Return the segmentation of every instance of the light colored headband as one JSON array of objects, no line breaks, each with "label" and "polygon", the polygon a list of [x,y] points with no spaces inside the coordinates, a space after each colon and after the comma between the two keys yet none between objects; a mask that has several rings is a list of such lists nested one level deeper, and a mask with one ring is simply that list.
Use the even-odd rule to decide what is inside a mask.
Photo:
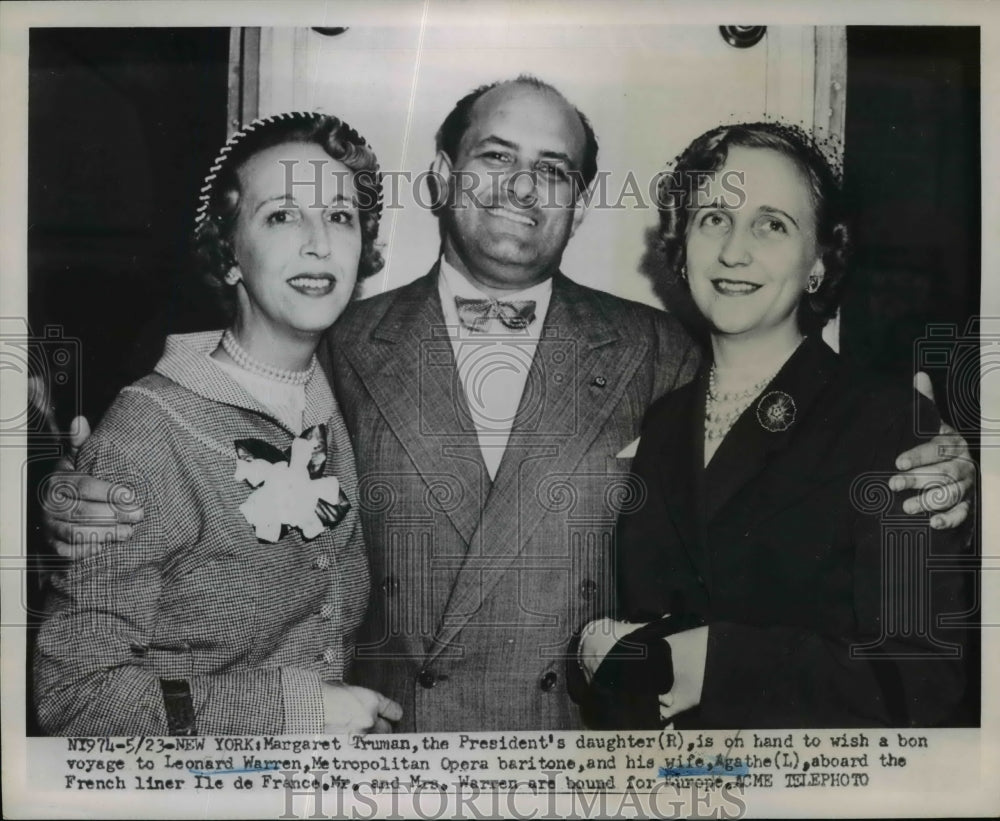
[{"label": "light colored headband", "polygon": [[[195,217],[196,230],[208,219],[208,210],[217,179],[234,148],[248,136],[262,128],[275,123],[296,120],[309,121],[330,120],[345,131],[349,142],[371,150],[370,146],[358,132],[337,117],[313,111],[295,111],[280,113],[256,119],[231,135],[220,150],[203,181],[199,196],[199,202]],[[377,191],[377,201],[373,208],[365,209],[373,212],[378,219],[381,214],[383,203],[382,180],[379,167],[376,162],[373,171],[373,184]]]}]

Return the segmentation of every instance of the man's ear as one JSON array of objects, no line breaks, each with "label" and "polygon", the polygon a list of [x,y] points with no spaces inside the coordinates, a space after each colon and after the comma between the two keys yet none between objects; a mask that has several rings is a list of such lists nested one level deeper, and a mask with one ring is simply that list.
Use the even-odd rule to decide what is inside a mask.
[{"label": "man's ear", "polygon": [[432,210],[437,210],[446,204],[447,194],[452,173],[452,162],[449,156],[443,151],[438,151],[430,166],[427,184],[431,194]]},{"label": "man's ear", "polygon": [[594,187],[596,183],[596,177],[580,194],[576,200],[570,235],[572,237],[575,233],[582,222],[589,208]]},{"label": "man's ear", "polygon": [[449,156],[443,151],[438,151],[434,159],[431,164],[430,169],[431,174],[441,177],[447,180],[450,176],[452,172],[452,162]]}]

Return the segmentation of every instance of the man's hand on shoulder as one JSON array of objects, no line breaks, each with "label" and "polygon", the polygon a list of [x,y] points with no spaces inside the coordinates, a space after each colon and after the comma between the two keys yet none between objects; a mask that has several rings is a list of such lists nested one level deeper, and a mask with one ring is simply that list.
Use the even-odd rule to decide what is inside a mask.
[{"label": "man's hand on shoulder", "polygon": [[[932,513],[931,527],[938,529],[958,528],[968,517],[976,484],[977,469],[964,438],[948,425],[942,424],[939,432],[934,438],[900,454],[896,461],[896,468],[901,472],[890,479],[890,488],[895,491],[919,490],[919,494],[907,498],[903,504],[904,511],[910,514]],[[933,391],[926,374],[916,373],[914,387],[933,402]]]},{"label": "man's hand on shoulder", "polygon": [[44,526],[48,543],[62,558],[80,559],[93,549],[99,549],[109,542],[123,541],[131,535],[133,525],[142,520],[143,512],[140,507],[126,507],[111,500],[132,496],[115,485],[76,471],[75,461],[79,450],[90,435],[90,427],[85,417],[78,417],[71,423],[69,452],[60,459],[55,470],[45,482],[42,499]]}]

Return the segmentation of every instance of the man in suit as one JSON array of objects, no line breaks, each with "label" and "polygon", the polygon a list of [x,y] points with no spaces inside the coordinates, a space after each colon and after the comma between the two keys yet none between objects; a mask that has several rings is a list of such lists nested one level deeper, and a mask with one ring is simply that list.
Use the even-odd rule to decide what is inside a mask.
[{"label": "man in suit", "polygon": [[461,101],[439,131],[435,166],[449,203],[441,210],[442,258],[429,274],[398,290],[353,305],[331,334],[330,356],[337,395],[355,442],[363,518],[375,582],[367,632],[358,651],[354,675],[403,704],[402,730],[422,731],[574,728],[580,724],[562,682],[565,650],[574,630],[610,605],[611,535],[629,462],[615,456],[637,437],[642,414],[652,399],[690,379],[700,353],[674,317],[579,285],[558,272],[562,253],[584,215],[578,199],[596,172],[596,142],[587,120],[552,87],[526,78],[479,90]]},{"label": "man in suit", "polygon": [[[691,379],[700,353],[673,316],[576,284],[558,270],[563,252],[583,217],[582,199],[596,172],[597,143],[589,123],[556,89],[528,77],[481,87],[459,101],[438,132],[434,168],[441,182],[441,258],[428,274],[397,290],[352,305],[331,331],[324,359],[354,443],[359,480],[358,502],[369,548],[373,586],[368,618],[356,650],[355,679],[402,704],[404,715],[396,730],[412,732],[579,728],[581,722],[562,681],[565,649],[575,629],[612,609],[610,582],[616,513],[643,502],[628,494],[626,449],[638,436],[643,413],[653,400]],[[79,477],[82,515],[95,513],[108,489]],[[64,553],[85,531],[50,514],[49,524]],[[913,466],[940,460],[934,445],[906,453]],[[948,507],[956,503],[971,484],[967,471],[958,477]],[[965,518],[966,502],[947,515],[954,524]],[[919,488],[920,474],[911,472],[903,482]],[[955,448],[957,437],[936,441]]]}]

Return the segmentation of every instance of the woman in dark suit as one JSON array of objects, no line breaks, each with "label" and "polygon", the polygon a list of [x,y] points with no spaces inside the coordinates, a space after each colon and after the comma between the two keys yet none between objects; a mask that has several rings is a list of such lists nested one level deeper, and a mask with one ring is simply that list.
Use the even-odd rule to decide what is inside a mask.
[{"label": "woman in dark suit", "polygon": [[[919,395],[882,384],[847,365],[821,340],[820,329],[836,310],[843,280],[847,238],[836,176],[813,141],[799,130],[771,123],[719,127],[699,137],[682,154],[662,193],[661,236],[672,267],[686,282],[710,334],[712,356],[693,383],[661,399],[648,411],[633,468],[637,498],[645,498],[619,521],[618,586],[621,621],[594,622],[584,632],[579,655],[587,677],[624,688],[604,700],[604,725],[662,720],[704,728],[773,727],[927,726],[947,722],[964,691],[961,633],[939,617],[963,612],[962,577],[956,572],[929,572],[928,563],[966,550],[966,533],[932,529],[928,518],[902,515],[901,500],[886,487],[897,454],[915,444],[915,410],[934,418],[934,408]],[[644,642],[642,667],[599,668],[609,648],[644,621],[657,623],[616,647],[612,659]],[[619,709],[649,682],[662,676],[668,687],[645,717]]]}]

